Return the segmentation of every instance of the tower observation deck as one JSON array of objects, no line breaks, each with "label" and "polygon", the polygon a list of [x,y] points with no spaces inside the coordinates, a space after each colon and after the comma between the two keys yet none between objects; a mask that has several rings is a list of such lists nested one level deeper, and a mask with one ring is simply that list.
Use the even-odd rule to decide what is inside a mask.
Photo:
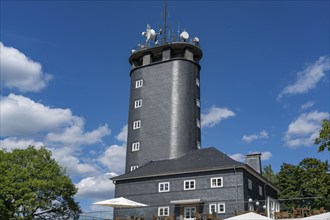
[{"label": "tower observation deck", "polygon": [[[202,57],[202,52],[199,46],[198,37],[190,41],[188,33],[184,31],[176,41],[167,42],[165,38],[161,44],[156,41],[155,32],[148,33],[148,30],[153,31],[148,25],[147,33],[143,33],[147,38],[147,42],[134,49],[129,59],[132,68],[130,72],[130,94],[126,162],[125,173],[135,170],[151,161],[163,159],[170,159],[179,157],[187,153],[192,150],[199,149],[201,144],[200,99],[200,67],[199,62]],[[152,43],[150,39],[155,39]]]}]

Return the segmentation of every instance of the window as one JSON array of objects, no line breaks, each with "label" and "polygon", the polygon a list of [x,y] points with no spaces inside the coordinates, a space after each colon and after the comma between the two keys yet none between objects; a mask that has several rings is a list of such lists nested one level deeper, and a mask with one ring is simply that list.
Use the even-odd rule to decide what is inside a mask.
[{"label": "window", "polygon": [[138,151],[140,146],[140,142],[136,142],[132,143],[132,151]]},{"label": "window", "polygon": [[201,149],[201,145],[200,141],[197,141],[197,149]]},{"label": "window", "polygon": [[133,124],[133,129],[136,130],[134,129],[139,129],[141,126],[141,120],[136,120],[138,121],[134,121]]},{"label": "window", "polygon": [[263,191],[262,186],[259,185],[259,195],[262,196],[263,195]]},{"label": "window", "polygon": [[169,207],[158,207],[158,216],[169,216]]},{"label": "window", "polygon": [[138,108],[142,107],[142,99],[137,99],[139,100],[135,100],[134,104],[134,108]]},{"label": "window", "polygon": [[218,213],[225,213],[225,203],[213,203],[209,204],[209,214]]},{"label": "window", "polygon": [[137,165],[133,165],[133,167],[132,165],[130,171],[133,171],[139,168],[138,167]]},{"label": "window", "polygon": [[197,107],[201,108],[200,107],[200,101],[197,97],[196,99],[196,103]]},{"label": "window", "polygon": [[135,83],[135,88],[139,88],[143,86],[143,81],[141,78],[139,81],[138,79]]},{"label": "window", "polygon": [[223,187],[223,177],[214,177],[216,178],[211,178],[211,188],[214,188]]},{"label": "window", "polygon": [[185,180],[184,183],[184,190],[194,190],[195,188],[195,180]]},{"label": "window", "polygon": [[218,213],[225,213],[225,203],[218,203]]},{"label": "window", "polygon": [[199,88],[200,84],[200,81],[197,77],[196,79],[196,84]]},{"label": "window", "polygon": [[198,119],[196,119],[196,125],[199,129],[201,127],[200,120]]},{"label": "window", "polygon": [[217,207],[216,203],[211,203],[213,204],[209,204],[209,214],[212,214],[217,212]]},{"label": "window", "polygon": [[248,189],[252,190],[252,180],[248,179]]},{"label": "window", "polygon": [[170,183],[168,182],[161,182],[163,183],[159,183],[159,192],[169,192],[170,190]]}]

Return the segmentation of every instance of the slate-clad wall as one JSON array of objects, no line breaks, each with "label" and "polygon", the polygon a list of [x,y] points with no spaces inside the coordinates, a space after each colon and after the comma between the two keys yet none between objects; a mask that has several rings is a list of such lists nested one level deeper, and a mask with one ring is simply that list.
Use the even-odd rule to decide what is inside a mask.
[{"label": "slate-clad wall", "polygon": [[[157,215],[158,207],[163,206],[170,206],[170,215],[176,215],[179,220],[178,212],[180,211],[178,206],[170,205],[170,201],[176,200],[195,199],[200,199],[203,201],[198,212],[203,213],[209,213],[209,204],[216,202],[224,202],[226,205],[226,214],[219,214],[219,217],[223,218],[232,216],[237,207],[238,210],[244,210],[243,173],[238,171],[235,178],[234,170],[229,170],[226,172],[221,171],[213,172],[207,172],[196,174],[190,174],[155,178],[151,179],[145,179],[142,181],[135,181],[131,180],[126,182],[116,182],[116,192],[115,197],[121,196],[143,203],[150,205],[150,207],[146,208],[129,209],[121,210],[116,209],[115,216],[116,217],[140,216],[150,220],[153,215]],[[211,188],[210,181],[211,177],[223,177],[223,187],[219,188]],[[196,190],[184,190],[184,180],[190,180],[195,179],[196,186]],[[170,182],[170,192],[158,192],[158,184],[161,182]],[[238,202],[236,206],[236,197]],[[195,205],[186,205],[190,207]]]},{"label": "slate-clad wall", "polygon": [[[182,58],[172,58],[172,59],[153,63],[135,68],[131,71],[131,82],[129,112],[128,129],[127,154],[126,159],[126,172],[129,172],[132,165],[137,165],[140,167],[151,160],[166,159],[178,157],[190,151],[197,148],[197,141],[200,141],[200,129],[196,125],[196,119],[200,119],[200,110],[196,106],[196,98],[200,98],[199,89],[196,85],[196,78],[199,78],[199,74],[200,66],[196,62]],[[132,143],[140,141],[140,150],[132,152],[131,147]],[[141,128],[133,131],[133,122],[137,120],[141,120]],[[142,98],[142,107],[134,109],[134,101]],[[143,86],[140,88],[135,88],[135,81],[143,78]]]}]

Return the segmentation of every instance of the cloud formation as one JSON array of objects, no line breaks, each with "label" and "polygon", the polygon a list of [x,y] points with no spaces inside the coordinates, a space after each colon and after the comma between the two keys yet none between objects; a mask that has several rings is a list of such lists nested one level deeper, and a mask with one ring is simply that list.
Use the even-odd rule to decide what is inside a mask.
[{"label": "cloud formation", "polygon": [[321,128],[321,122],[323,119],[327,119],[329,118],[329,114],[328,112],[324,112],[312,111],[313,112],[305,113],[301,114],[296,120],[290,123],[286,132],[283,138],[285,145],[289,147],[294,148],[302,146],[313,146],[314,144],[314,139],[318,137],[319,131]]},{"label": "cloud formation", "polygon": [[305,110],[314,106],[315,102],[313,101],[309,101],[307,102],[301,106],[300,110]]},{"label": "cloud formation", "polygon": [[212,127],[221,122],[221,120],[227,119],[227,118],[235,116],[235,113],[232,111],[226,108],[221,108],[213,106],[213,107],[210,108],[207,113],[202,113],[201,116],[201,126],[204,127]]},{"label": "cloud formation", "polygon": [[97,176],[93,176],[87,177],[83,179],[78,183],[77,182],[76,186],[78,189],[76,196],[81,198],[85,198],[103,200],[111,198],[113,194],[114,190],[114,185],[111,180],[108,179],[114,176],[116,176],[112,173],[106,173],[108,174],[104,174]]},{"label": "cloud formation", "polygon": [[126,123],[125,127],[124,125],[121,131],[118,135],[115,136],[117,140],[122,142],[125,143],[127,142],[127,134],[128,130],[128,126]]},{"label": "cloud formation", "polygon": [[0,41],[0,54],[1,52],[0,61],[1,65],[0,70],[1,75],[0,79],[2,84],[8,88],[13,89],[13,88],[17,89],[22,92],[37,92],[41,90],[47,86],[48,82],[52,79],[52,75],[43,72],[41,64],[30,59],[24,54],[18,50],[11,47],[7,47]]},{"label": "cloud formation", "polygon": [[255,140],[260,139],[264,139],[269,138],[268,132],[264,130],[262,131],[261,131],[257,134],[248,135],[244,135],[242,138],[242,141],[249,143]]},{"label": "cloud formation", "polygon": [[74,117],[70,109],[51,108],[40,103],[35,102],[29,98],[20,95],[10,94],[6,97],[2,97],[1,102],[0,100],[1,108],[0,114],[1,120],[1,136],[24,136],[34,134],[40,132],[56,130],[58,128],[66,127],[72,124],[72,120]]},{"label": "cloud formation", "polygon": [[297,77],[296,81],[292,84],[287,85],[280,93],[277,98],[279,100],[285,95],[292,95],[297,94],[306,93],[310,90],[316,87],[316,84],[325,76],[325,72],[329,70],[330,66],[329,61],[330,63],[329,57],[323,56],[321,56],[316,62],[308,66],[303,70],[297,73]]},{"label": "cloud formation", "polygon": [[117,174],[122,174],[124,173],[126,157],[126,146],[124,145],[121,146],[117,145],[113,145],[109,147],[108,147],[102,155],[100,156],[99,161],[111,171]]}]

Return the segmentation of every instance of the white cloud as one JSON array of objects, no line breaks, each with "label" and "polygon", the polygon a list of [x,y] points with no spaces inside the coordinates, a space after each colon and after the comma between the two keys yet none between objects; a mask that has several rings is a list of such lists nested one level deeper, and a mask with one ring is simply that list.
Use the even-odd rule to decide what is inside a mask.
[{"label": "white cloud", "polygon": [[116,134],[116,138],[119,142],[120,141],[124,143],[126,143],[127,139],[128,126],[126,123],[125,127],[124,125],[121,131],[117,136]]},{"label": "white cloud", "polygon": [[83,179],[78,183],[77,182],[76,186],[78,189],[78,191],[76,195],[77,197],[93,199],[98,199],[103,200],[108,199],[113,197],[114,189],[114,185],[110,179],[109,178],[113,177],[113,174],[109,173],[107,174],[103,174],[103,175],[87,177]]},{"label": "white cloud", "polygon": [[98,174],[100,173],[96,167],[95,168],[95,164],[82,163],[78,158],[78,157],[74,156],[75,154],[76,149],[71,147],[64,147],[60,148],[56,148],[56,149],[52,148],[49,150],[52,150],[52,154],[55,159],[62,167],[66,168],[67,173],[71,176],[88,176],[94,174]]},{"label": "white cloud", "polygon": [[[240,153],[235,153],[237,154],[230,155],[231,158],[237,161],[245,163],[245,159],[246,157],[245,155]],[[261,154],[261,159],[262,161],[266,161],[270,159],[272,157],[272,153],[268,151],[264,151],[266,152],[261,152],[262,156]],[[257,153],[261,153],[259,152],[249,152],[249,154]]]},{"label": "white cloud", "polygon": [[201,117],[201,126],[204,127],[212,127],[219,123],[222,120],[235,116],[235,113],[232,111],[226,108],[221,108],[213,106],[213,107],[210,108],[207,113],[203,114],[202,112]]},{"label": "white cloud", "polygon": [[110,130],[107,125],[100,126],[96,129],[90,132],[84,132],[84,120],[80,118],[76,117],[75,116],[73,120],[73,124],[69,127],[64,128],[62,131],[56,132],[52,132],[48,133],[46,139],[51,142],[59,142],[64,144],[73,145],[78,145],[93,144],[99,142],[101,142],[103,137],[109,134],[110,134]]},{"label": "white cloud", "polygon": [[19,148],[20,149],[24,149],[31,145],[37,148],[40,148],[41,146],[45,146],[45,144],[41,142],[36,141],[32,139],[20,139],[16,137],[9,137],[3,140],[0,140],[0,148],[3,148],[10,151],[11,150]]},{"label": "white cloud", "polygon": [[264,130],[262,131],[260,131],[259,134],[245,135],[242,137],[242,141],[249,143],[255,140],[260,139],[264,139],[269,138],[268,132]]},{"label": "white cloud", "polygon": [[9,94],[8,98],[3,96],[0,102],[1,108],[0,114],[1,122],[1,136],[21,136],[35,134],[39,132],[43,132],[48,131],[67,126],[72,123],[72,118],[74,118],[70,109],[51,108],[42,104],[37,103],[30,99],[21,95]]},{"label": "white cloud", "polygon": [[285,95],[289,95],[305,93],[314,88],[319,81],[325,76],[325,72],[329,70],[330,66],[329,61],[330,63],[329,57],[323,56],[321,56],[316,62],[308,66],[303,70],[297,73],[297,78],[295,83],[286,86],[281,92],[278,96],[278,100],[282,98]]},{"label": "white cloud", "polygon": [[314,106],[315,102],[313,101],[309,101],[307,102],[301,106],[300,110],[305,110]]},{"label": "white cloud", "polygon": [[43,72],[41,64],[30,59],[24,54],[15,48],[9,47],[4,46],[2,42],[0,42],[0,61],[1,65],[0,70],[1,76],[0,78],[3,85],[9,88],[15,88],[23,92],[36,92],[46,87],[48,82],[52,79],[52,76]]},{"label": "white cloud", "polygon": [[36,102],[26,97],[19,95],[11,94],[7,97],[3,97],[0,102],[1,108],[0,114],[1,122],[1,137],[10,136],[21,137],[33,135],[47,135],[46,142],[60,142],[64,144],[73,144],[77,145],[81,144],[91,144],[100,142],[103,137],[111,133],[107,125],[100,126],[96,129],[90,132],[84,132],[84,120],[81,118],[73,115],[70,109],[52,108]]},{"label": "white cloud", "polygon": [[231,158],[235,160],[240,162],[244,162],[245,160],[245,155],[240,153],[235,153],[237,154],[230,155]]},{"label": "white cloud", "polygon": [[296,120],[290,123],[283,139],[286,145],[293,148],[301,146],[313,146],[314,144],[314,140],[317,136],[318,138],[319,131],[321,128],[321,120],[329,118],[329,113],[325,112],[311,111],[313,112],[305,113],[301,114]]},{"label": "white cloud", "polygon": [[100,162],[108,168],[108,170],[110,170],[115,173],[121,174],[124,173],[126,157],[126,148],[125,146],[113,145],[106,149],[104,153],[99,159]]}]

